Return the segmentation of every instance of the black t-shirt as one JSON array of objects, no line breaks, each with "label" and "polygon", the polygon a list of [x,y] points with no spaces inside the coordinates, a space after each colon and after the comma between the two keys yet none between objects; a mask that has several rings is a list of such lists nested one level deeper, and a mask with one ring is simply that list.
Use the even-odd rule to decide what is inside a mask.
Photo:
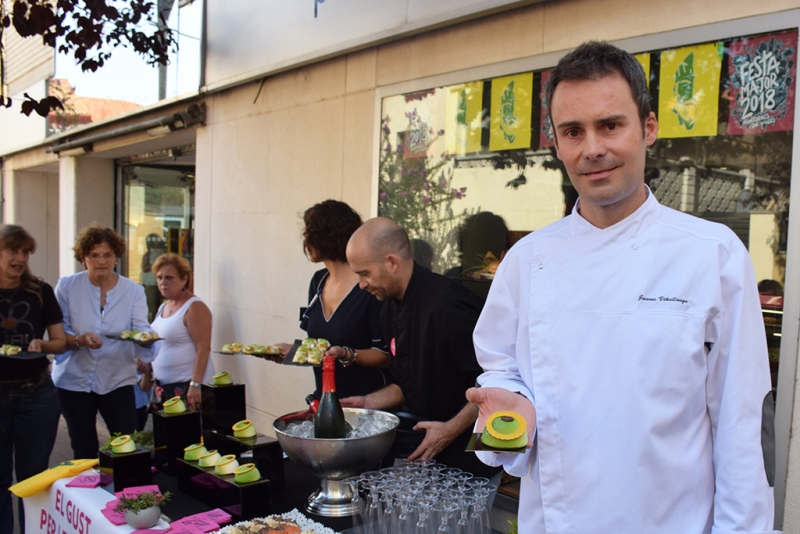
[{"label": "black t-shirt", "polygon": [[[334,346],[346,346],[357,350],[375,348],[389,353],[381,328],[380,313],[383,304],[370,294],[355,285],[327,321],[324,316],[321,300],[321,292],[328,275],[327,268],[316,272],[312,278],[309,288],[309,306],[300,326],[306,331],[309,337],[326,339]],[[393,382],[391,370],[366,367],[356,364],[346,367],[338,365],[335,373],[338,398],[365,395],[378,390]],[[318,399],[321,391],[321,368],[315,367],[316,390],[314,394]]]},{"label": "black t-shirt", "polygon": [[[38,296],[26,290],[22,286],[12,289],[0,289],[0,344],[10,344],[20,346],[25,351],[32,339],[42,339],[47,327],[63,322],[63,315],[51,286],[44,282],[40,282],[41,302]],[[9,358],[0,358],[0,380],[18,380],[34,378],[46,369],[50,362],[44,353],[41,358],[29,360],[16,360]]]},{"label": "black t-shirt", "polygon": [[[412,276],[402,301],[387,299],[381,315],[383,331],[395,354],[393,369],[396,381],[403,392],[407,408],[415,415],[424,420],[445,422],[457,415],[466,404],[465,391],[474,385],[482,370],[477,361],[472,340],[472,334],[483,304],[480,298],[464,286],[415,264]],[[499,470],[481,463],[473,453],[464,451],[473,431],[470,427],[435,458],[448,465],[466,470],[477,475],[489,475]]]}]

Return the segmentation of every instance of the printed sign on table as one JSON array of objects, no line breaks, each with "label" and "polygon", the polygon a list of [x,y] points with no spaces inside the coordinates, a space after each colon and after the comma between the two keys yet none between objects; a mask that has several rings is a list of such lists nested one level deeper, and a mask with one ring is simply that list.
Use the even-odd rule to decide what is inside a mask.
[{"label": "printed sign on table", "polygon": [[531,139],[531,124],[533,73],[527,73],[492,79],[491,110],[490,143],[490,151],[530,148]]},{"label": "printed sign on table", "polygon": [[734,135],[793,130],[794,98],[796,83],[797,31],[783,33],[783,34],[736,40],[731,44],[729,56],[730,90],[730,111],[727,134]]},{"label": "printed sign on table", "polygon": [[479,152],[481,148],[483,97],[483,81],[462,84],[448,88],[446,107],[446,115],[445,138],[446,150],[447,154],[462,155],[473,152]]},{"label": "printed sign on table", "polygon": [[718,107],[721,64],[721,49],[718,43],[707,44],[664,51],[661,54],[659,104],[659,138],[671,138],[716,136],[718,127]]}]

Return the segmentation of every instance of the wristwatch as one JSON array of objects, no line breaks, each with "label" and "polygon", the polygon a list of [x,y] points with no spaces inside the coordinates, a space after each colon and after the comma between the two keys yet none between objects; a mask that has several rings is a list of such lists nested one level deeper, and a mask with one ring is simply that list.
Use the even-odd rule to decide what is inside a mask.
[{"label": "wristwatch", "polygon": [[195,387],[199,389],[201,388],[201,384],[197,382],[191,381],[190,381],[189,385]]}]

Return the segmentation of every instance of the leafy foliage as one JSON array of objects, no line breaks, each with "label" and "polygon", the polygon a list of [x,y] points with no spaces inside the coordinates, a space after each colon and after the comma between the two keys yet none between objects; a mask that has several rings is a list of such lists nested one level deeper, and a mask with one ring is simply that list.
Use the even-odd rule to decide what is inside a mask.
[{"label": "leafy foliage", "polygon": [[119,496],[119,501],[113,510],[118,513],[122,513],[126,511],[131,511],[137,513],[152,507],[161,505],[170,500],[171,496],[171,492],[166,492],[162,495],[159,491],[145,491],[129,499],[123,495]]},{"label": "leafy foliage", "polygon": [[[146,448],[152,447],[154,443],[154,435],[152,431],[134,431],[131,437],[136,444],[141,447]],[[100,447],[100,450],[112,450],[111,442],[122,435],[120,432],[117,432],[110,436],[105,444]]]},{"label": "leafy foliage", "polygon": [[[14,0],[11,11],[5,12],[4,3],[0,1],[0,47],[2,42],[3,32],[12,25],[22,38],[41,36],[45,45],[50,46],[65,54],[72,54],[77,64],[85,71],[96,71],[112,56],[111,48],[120,46],[132,48],[151,65],[159,64],[168,65],[170,51],[177,49],[177,43],[162,14],[156,12],[155,3],[144,0]],[[20,110],[27,115],[34,111],[45,117],[51,109],[64,108],[58,98],[49,96],[37,101],[26,93]],[[13,104],[10,98],[0,97],[0,104],[9,107]],[[149,34],[141,30],[146,26],[153,27]],[[5,84],[4,73],[0,73],[1,83]]]},{"label": "leafy foliage", "polygon": [[[456,214],[453,209],[453,201],[466,197],[466,188],[453,188],[451,184],[453,171],[448,166],[452,157],[445,155],[437,158],[428,155],[427,150],[435,139],[431,130],[426,131],[419,149],[409,149],[412,140],[399,141],[396,147],[392,147],[389,117],[384,117],[381,126],[381,142],[382,150],[379,162],[379,214],[392,220],[405,229],[411,239],[426,240],[437,254],[434,270],[444,271],[457,261],[457,252],[452,235],[467,212]],[[410,126],[418,121],[415,112],[407,113]],[[400,137],[406,135],[401,132]]]}]

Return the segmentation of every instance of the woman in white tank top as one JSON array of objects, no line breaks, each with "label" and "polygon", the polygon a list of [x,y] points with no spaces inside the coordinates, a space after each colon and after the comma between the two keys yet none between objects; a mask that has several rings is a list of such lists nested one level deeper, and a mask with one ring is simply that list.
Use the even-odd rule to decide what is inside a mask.
[{"label": "woman in white tank top", "polygon": [[151,326],[161,339],[156,358],[152,364],[154,377],[163,401],[176,395],[183,397],[189,409],[199,409],[201,396],[200,383],[211,380],[214,373],[213,362],[209,359],[212,317],[209,308],[191,292],[191,270],[188,260],[176,254],[170,253],[159,256],[154,263],[152,269],[156,276],[159,291],[166,300],[159,309]]}]

